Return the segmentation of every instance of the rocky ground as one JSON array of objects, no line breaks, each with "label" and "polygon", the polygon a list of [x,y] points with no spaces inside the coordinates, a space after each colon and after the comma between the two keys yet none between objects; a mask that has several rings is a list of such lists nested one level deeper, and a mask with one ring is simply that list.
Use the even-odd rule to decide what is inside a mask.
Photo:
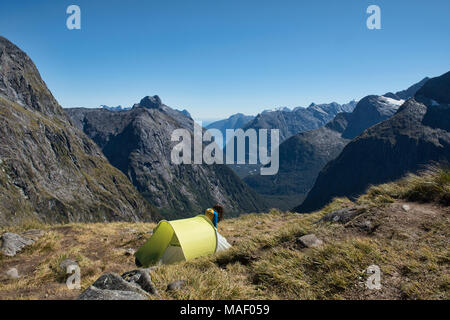
[{"label": "rocky ground", "polygon": [[[437,177],[435,172],[424,178],[413,176],[399,182],[373,187],[355,202],[341,197],[320,211],[306,215],[275,211],[265,214],[252,214],[223,221],[219,230],[233,246],[230,250],[219,254],[172,265],[136,270],[133,253],[150,235],[155,223],[112,223],[27,226],[2,230],[3,240],[0,262],[0,299],[267,299],[449,299],[450,275],[449,270],[450,208],[439,201],[450,191],[448,170]],[[81,289],[69,290],[65,282],[68,276],[64,267],[75,262],[81,269]],[[441,181],[441,185],[435,184],[432,190],[440,190],[440,194],[419,202],[407,198],[405,194],[413,195],[416,189],[432,185],[433,181]],[[369,289],[365,285],[369,275],[365,270],[373,264],[381,269],[381,290]],[[24,246],[13,255],[6,244],[13,238],[7,231],[32,241],[18,241]],[[421,189],[425,195],[428,189]]]}]

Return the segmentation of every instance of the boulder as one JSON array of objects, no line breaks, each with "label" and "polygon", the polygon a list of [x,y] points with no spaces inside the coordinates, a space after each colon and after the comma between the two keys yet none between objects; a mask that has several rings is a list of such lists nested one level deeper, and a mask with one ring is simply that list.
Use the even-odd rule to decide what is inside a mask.
[{"label": "boulder", "polygon": [[122,276],[123,279],[128,282],[134,285],[138,286],[143,290],[150,294],[153,294],[158,295],[158,292],[156,288],[152,282],[149,273],[150,273],[150,269],[137,269],[124,273]]},{"label": "boulder", "polygon": [[72,265],[76,265],[77,267],[78,263],[74,260],[69,258],[64,260],[59,264],[61,265],[59,265],[62,270],[66,271],[69,266]]},{"label": "boulder", "polygon": [[148,294],[153,294],[158,295],[157,290],[151,281],[149,273],[151,269],[137,269],[125,273],[121,276],[114,273],[108,273],[103,275],[99,278],[77,298],[80,300],[146,300]]},{"label": "boulder", "polygon": [[184,280],[180,280],[173,282],[168,285],[167,288],[168,291],[173,291],[182,289],[186,285],[186,281]]},{"label": "boulder", "polygon": [[11,233],[7,232],[9,233],[4,233],[1,238],[2,242],[2,247],[1,249],[3,254],[7,256],[13,257],[14,256],[25,247],[33,244],[34,242],[32,239],[26,238],[14,233]]},{"label": "boulder", "polygon": [[20,277],[17,269],[16,268],[12,268],[10,269],[6,272],[7,276],[11,279],[18,279]]},{"label": "boulder", "polygon": [[313,234],[309,234],[298,238],[296,242],[297,245],[301,248],[308,248],[313,247],[311,248],[317,247],[323,244],[323,241],[319,239]]},{"label": "boulder", "polygon": [[130,291],[99,289],[94,286],[91,286],[82,293],[76,300],[147,300],[145,295]]},{"label": "boulder", "polygon": [[32,230],[28,230],[22,233],[21,236],[32,240],[35,241],[36,241],[44,235],[46,233],[42,230],[36,229],[30,229]]},{"label": "boulder", "polygon": [[98,278],[93,284],[96,288],[104,290],[111,290],[128,291],[135,292],[139,294],[144,294],[145,296],[145,292],[135,283],[125,281],[122,277],[117,274],[113,273],[107,273]]},{"label": "boulder", "polygon": [[337,210],[327,214],[319,220],[316,223],[324,221],[329,222],[335,222],[343,224],[348,223],[349,221],[367,211],[367,207],[354,207],[350,208],[345,208]]}]

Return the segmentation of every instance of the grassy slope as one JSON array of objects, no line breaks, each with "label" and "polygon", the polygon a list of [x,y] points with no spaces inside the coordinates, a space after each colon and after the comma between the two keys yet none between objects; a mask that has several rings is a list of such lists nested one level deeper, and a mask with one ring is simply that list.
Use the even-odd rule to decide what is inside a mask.
[{"label": "grassy slope", "polygon": [[[373,187],[364,195],[358,199],[356,204],[367,207],[366,212],[344,225],[326,222],[313,223],[332,210],[355,205],[347,199],[337,199],[320,211],[307,215],[275,211],[265,214],[252,214],[226,220],[220,224],[219,230],[233,245],[233,249],[219,254],[173,265],[160,267],[152,272],[152,279],[158,288],[163,299],[393,299],[449,299],[450,277],[449,269],[450,197],[450,170],[433,169],[419,176],[412,175],[397,182]],[[82,289],[86,288],[102,274],[106,272],[122,273],[134,268],[133,257],[124,255],[125,248],[138,248],[149,236],[146,232],[156,225],[149,223],[111,223],[105,224],[32,225],[7,229],[15,231],[38,227],[46,230],[47,234],[34,245],[12,258],[0,256],[0,299],[74,298],[81,292],[68,290],[64,285],[64,275],[58,268],[59,262],[68,257],[77,259],[80,263],[82,276]],[[363,272],[371,263],[380,266],[382,273],[382,290],[366,290],[363,284],[367,275]],[[320,248],[296,249],[295,241],[296,237],[313,232],[325,242]],[[180,291],[170,292],[165,290],[168,283],[182,279],[187,280],[187,286]],[[11,267],[16,267],[23,276],[20,280],[6,280],[3,273]],[[368,220],[373,227],[368,232],[359,226]],[[410,206],[409,212],[402,209],[403,203]]]}]

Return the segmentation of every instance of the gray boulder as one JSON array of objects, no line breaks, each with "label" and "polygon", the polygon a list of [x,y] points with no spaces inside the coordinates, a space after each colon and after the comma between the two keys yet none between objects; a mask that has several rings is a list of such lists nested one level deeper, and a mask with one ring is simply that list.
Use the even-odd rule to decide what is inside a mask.
[{"label": "gray boulder", "polygon": [[325,216],[316,222],[317,223],[322,221],[331,222],[335,222],[339,223],[344,224],[348,222],[357,216],[358,216],[367,211],[367,208],[363,207],[354,207],[350,208],[346,208],[334,211],[325,215]]},{"label": "gray boulder", "polygon": [[59,264],[61,265],[59,265],[62,270],[66,271],[69,266],[73,265],[77,266],[79,264],[74,260],[69,258],[64,260]]},{"label": "gray boulder", "polygon": [[184,280],[180,280],[173,282],[168,285],[167,288],[168,291],[173,291],[182,289],[186,285],[186,281]]},{"label": "gray boulder", "polygon": [[103,275],[92,284],[97,288],[103,290],[110,290],[129,291],[144,295],[147,293],[137,285],[138,284],[125,281],[122,277],[117,274],[113,273],[108,273]]},{"label": "gray boulder", "polygon": [[82,293],[76,300],[147,300],[145,295],[130,291],[99,289],[94,286],[91,286]]},{"label": "gray boulder", "polygon": [[20,277],[17,269],[16,268],[12,268],[10,269],[6,272],[7,276],[11,279],[18,279]]},{"label": "gray boulder", "polygon": [[150,274],[149,276],[150,269],[137,269],[125,273],[122,275],[122,279],[134,285],[138,286],[145,291],[150,294],[153,294],[158,295],[158,292],[156,288],[152,282],[151,279]]},{"label": "gray boulder", "polygon": [[1,249],[3,254],[7,256],[13,257],[14,256],[25,247],[33,244],[35,242],[34,241],[28,238],[23,237],[17,234],[7,232],[9,233],[4,233],[1,238],[2,242],[2,246]]},{"label": "gray boulder", "polygon": [[37,229],[31,229],[26,231],[22,233],[21,232],[21,236],[25,237],[32,240],[36,241],[40,238],[45,234],[45,231]]},{"label": "gray boulder", "polygon": [[297,246],[301,248],[308,248],[313,247],[311,248],[317,247],[323,244],[323,241],[319,239],[313,234],[309,234],[298,238],[296,242]]},{"label": "gray boulder", "polygon": [[157,294],[157,291],[150,279],[149,273],[149,269],[139,269],[124,273],[122,277],[114,273],[108,273],[103,275],[99,278],[77,298],[80,300],[146,300],[148,294]]}]

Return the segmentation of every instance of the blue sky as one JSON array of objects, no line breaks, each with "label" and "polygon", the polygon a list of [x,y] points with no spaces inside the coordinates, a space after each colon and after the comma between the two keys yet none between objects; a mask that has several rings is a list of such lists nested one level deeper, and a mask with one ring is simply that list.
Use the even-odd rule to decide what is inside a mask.
[{"label": "blue sky", "polygon": [[[105,1],[33,1],[2,1],[0,9],[0,35],[5,36],[29,54],[39,69],[44,80],[63,107],[97,107],[102,104],[130,106],[146,95],[158,94],[167,105],[177,108],[187,108],[195,118],[221,118],[237,112],[255,114],[264,109],[284,106],[293,107],[333,101],[344,103],[354,98],[358,99],[368,94],[380,94],[403,89],[427,76],[436,76],[450,70],[450,0],[420,1],[363,1],[305,1],[223,0]],[[66,25],[66,9],[71,3],[81,7],[81,30],[67,30]],[[369,30],[366,26],[366,9],[371,3],[381,7],[381,30]]]}]

